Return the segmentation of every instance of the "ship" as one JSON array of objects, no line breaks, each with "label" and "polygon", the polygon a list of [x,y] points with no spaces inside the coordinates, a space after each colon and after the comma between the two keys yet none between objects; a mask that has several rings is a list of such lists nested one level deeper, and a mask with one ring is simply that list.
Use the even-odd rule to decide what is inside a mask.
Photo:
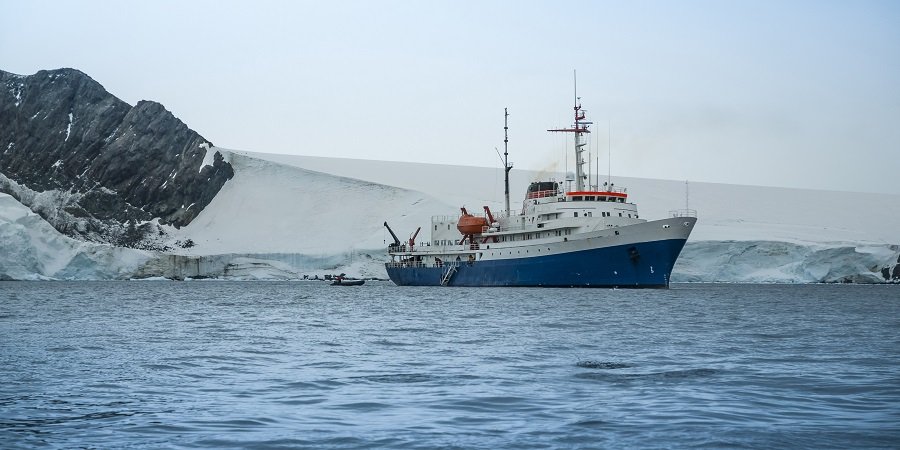
[{"label": "ship", "polygon": [[670,211],[668,218],[647,221],[639,216],[637,205],[630,201],[627,188],[614,185],[609,178],[601,187],[598,178],[595,185],[585,172],[585,145],[592,122],[588,121],[576,89],[573,126],[546,131],[574,134],[575,171],[560,182],[553,178],[529,183],[522,206],[513,213],[510,208],[509,173],[513,166],[508,161],[508,111],[504,108],[504,130],[505,210],[495,214],[485,205],[483,214],[473,214],[463,207],[458,215],[431,217],[431,240],[416,242],[421,227],[403,243],[385,221],[384,225],[393,239],[387,249],[390,260],[384,264],[389,278],[398,286],[545,287],[657,288],[668,288],[675,263],[697,221],[697,211],[686,208]]}]

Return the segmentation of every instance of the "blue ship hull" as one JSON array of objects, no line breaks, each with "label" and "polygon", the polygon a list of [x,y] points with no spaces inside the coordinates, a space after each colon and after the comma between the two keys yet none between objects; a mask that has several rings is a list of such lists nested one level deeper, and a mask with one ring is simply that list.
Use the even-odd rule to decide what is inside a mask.
[{"label": "blue ship hull", "polygon": [[671,239],[576,251],[567,253],[525,258],[474,261],[455,264],[445,264],[441,267],[428,267],[424,266],[402,267],[390,264],[386,265],[387,274],[395,284],[403,286],[440,286],[447,272],[455,266],[456,270],[446,282],[447,286],[503,286],[586,287],[657,288],[668,287],[671,271],[687,239]]}]

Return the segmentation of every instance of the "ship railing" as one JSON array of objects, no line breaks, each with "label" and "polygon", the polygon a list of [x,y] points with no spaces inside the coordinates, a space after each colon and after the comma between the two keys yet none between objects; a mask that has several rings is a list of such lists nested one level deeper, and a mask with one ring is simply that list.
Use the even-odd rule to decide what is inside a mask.
[{"label": "ship railing", "polygon": [[421,261],[392,261],[386,263],[386,266],[390,268],[419,268],[430,267]]},{"label": "ship railing", "polygon": [[461,215],[457,214],[455,215],[435,215],[431,217],[432,223],[443,223],[457,221]]},{"label": "ship railing", "polygon": [[550,197],[554,197],[559,194],[559,190],[545,190],[539,191],[530,192],[526,194],[526,199],[532,199]]},{"label": "ship railing", "polygon": [[525,225],[518,224],[516,225],[502,225],[498,228],[497,228],[492,231],[491,230],[492,227],[482,227],[482,235],[490,235],[491,233],[498,232],[523,231],[525,230]]},{"label": "ship railing", "polygon": [[457,261],[453,260],[436,262],[429,264],[419,261],[393,261],[385,263],[387,268],[423,268],[430,267],[434,268],[443,267],[459,267],[463,264],[471,261],[466,259]]},{"label": "ship railing", "polygon": [[684,217],[690,217],[697,218],[697,210],[691,209],[679,209],[677,210],[670,210],[669,213],[671,217],[679,218]]},{"label": "ship railing", "polygon": [[397,244],[392,244],[388,246],[388,251],[391,252],[403,252],[412,251],[412,249],[410,246],[409,250],[406,244],[395,245]]}]

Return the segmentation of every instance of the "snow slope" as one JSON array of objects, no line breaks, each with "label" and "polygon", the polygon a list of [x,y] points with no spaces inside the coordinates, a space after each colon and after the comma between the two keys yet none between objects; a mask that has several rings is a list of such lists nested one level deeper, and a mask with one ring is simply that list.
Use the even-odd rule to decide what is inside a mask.
[{"label": "snow slope", "polygon": [[[699,220],[690,241],[715,240],[771,240],[807,243],[861,243],[900,244],[900,195],[895,195],[689,182],[689,208],[698,210]],[[429,194],[455,206],[463,205],[477,209],[486,204],[497,210],[503,209],[503,169],[346,159],[242,152],[236,152],[278,163],[341,176],[396,186]],[[654,219],[667,217],[669,210],[685,208],[685,182],[680,181],[620,177],[612,176],[613,183],[628,190],[630,200],[636,202],[642,218]],[[511,203],[513,210],[520,204],[529,183],[552,174],[514,169],[511,173]]]},{"label": "snow slope", "polygon": [[[330,175],[293,166],[275,163],[243,154],[228,155],[236,174],[220,191],[210,204],[187,226],[175,232],[171,240],[183,243],[190,238],[196,245],[181,252],[191,255],[211,255],[227,253],[275,253],[317,255],[321,256],[345,253],[354,249],[370,250],[383,249],[392,239],[383,225],[386,220],[403,240],[420,225],[429,226],[420,220],[436,214],[452,213],[455,208],[423,193],[361,180]],[[217,149],[224,154],[229,151]]]}]

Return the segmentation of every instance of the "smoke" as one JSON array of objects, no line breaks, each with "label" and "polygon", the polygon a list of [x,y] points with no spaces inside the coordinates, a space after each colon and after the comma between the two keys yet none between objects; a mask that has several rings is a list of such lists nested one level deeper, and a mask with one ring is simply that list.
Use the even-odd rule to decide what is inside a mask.
[{"label": "smoke", "polygon": [[560,173],[559,162],[557,161],[553,161],[548,163],[536,171],[533,176],[531,181],[536,181],[547,180],[551,178],[558,177]]}]

